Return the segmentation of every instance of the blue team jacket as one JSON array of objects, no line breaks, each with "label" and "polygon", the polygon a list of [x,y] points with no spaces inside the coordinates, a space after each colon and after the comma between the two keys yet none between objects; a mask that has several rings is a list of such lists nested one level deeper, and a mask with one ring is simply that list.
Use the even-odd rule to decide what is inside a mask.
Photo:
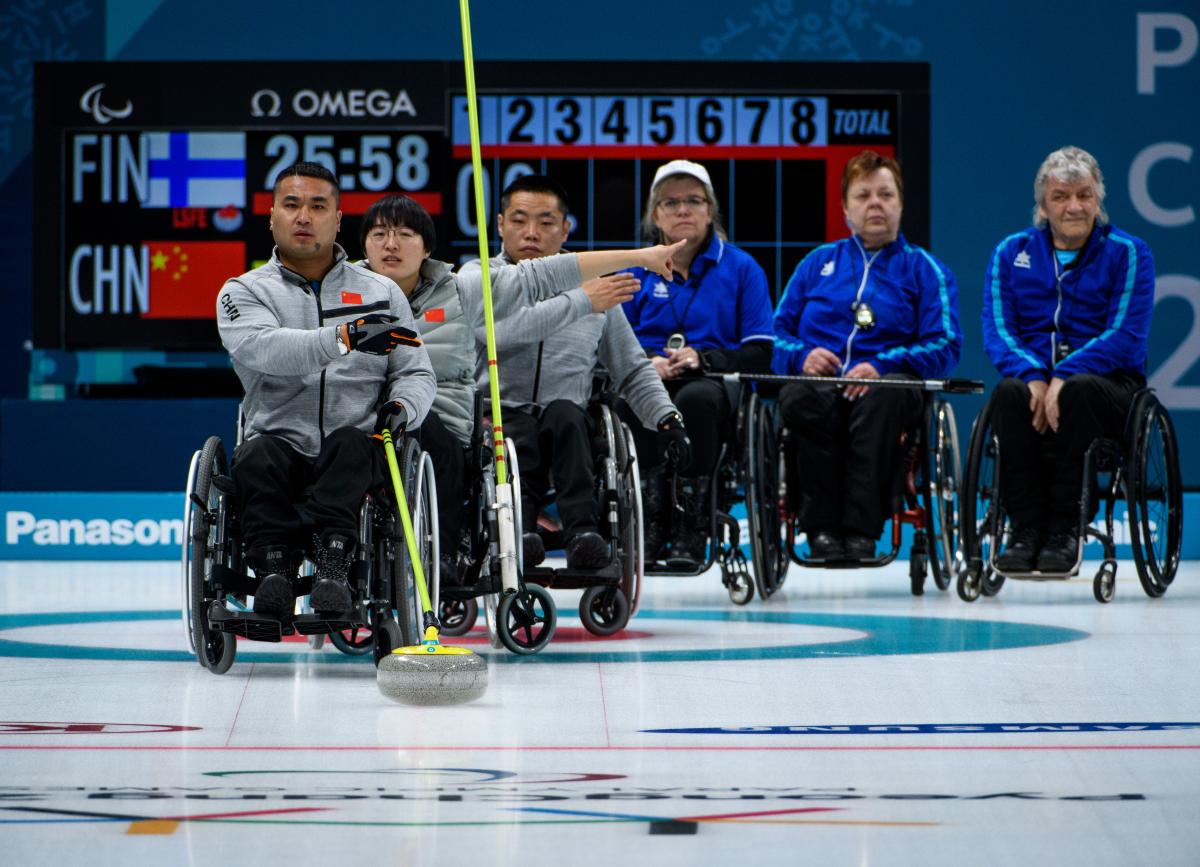
[{"label": "blue team jacket", "polygon": [[[878,251],[866,252],[856,236],[816,248],[800,263],[790,280],[774,317],[773,371],[783,374],[799,374],[810,351],[819,345],[841,357],[843,374],[862,361],[870,362],[881,375],[894,372],[914,374],[924,379],[948,376],[959,360],[962,338],[959,326],[956,280],[948,268],[929,252],[908,243],[903,236]],[[856,327],[852,303],[863,301],[874,311],[875,325],[868,329]]]},{"label": "blue team jacket", "polygon": [[643,348],[651,354],[660,354],[672,332],[684,333],[689,345],[699,349],[736,349],[747,343],[771,340],[772,309],[766,275],[753,257],[714,234],[709,244],[693,261],[686,281],[677,276],[669,282],[644,268],[633,268],[628,271],[640,280],[642,288],[632,299],[623,304],[625,314]]},{"label": "blue team jacket", "polygon": [[[1029,381],[1062,378],[1081,373],[1104,374],[1114,372],[1145,373],[1147,343],[1154,298],[1154,263],[1148,246],[1141,240],[1111,226],[1096,226],[1077,260],[1065,270],[1057,265],[1049,230],[1031,228],[1003,239],[993,252],[986,275],[982,321],[985,350],[1001,375]],[[1069,354],[1055,364],[1056,348],[1064,344]]]}]

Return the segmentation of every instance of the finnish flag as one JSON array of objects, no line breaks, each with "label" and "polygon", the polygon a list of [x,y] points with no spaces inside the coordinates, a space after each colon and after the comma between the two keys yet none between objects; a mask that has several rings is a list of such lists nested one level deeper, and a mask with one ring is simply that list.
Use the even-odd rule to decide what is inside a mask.
[{"label": "finnish flag", "polygon": [[236,132],[171,132],[147,134],[149,158],[149,191],[143,207],[178,208],[186,207],[221,208],[232,205],[239,208],[246,207],[245,176],[245,133]]}]

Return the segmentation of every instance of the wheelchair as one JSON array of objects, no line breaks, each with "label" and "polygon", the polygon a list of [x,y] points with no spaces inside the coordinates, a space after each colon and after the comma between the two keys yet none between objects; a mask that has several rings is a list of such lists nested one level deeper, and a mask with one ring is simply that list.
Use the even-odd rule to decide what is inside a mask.
[{"label": "wheelchair", "polygon": [[[550,588],[582,590],[578,613],[584,628],[597,637],[609,636],[623,629],[637,610],[644,571],[642,513],[640,479],[632,431],[605,402],[593,401],[591,411],[596,415],[597,431],[595,447],[595,496],[600,516],[601,532],[609,541],[609,561],[599,569],[573,570],[568,567],[555,568],[542,565],[525,569],[525,575]],[[564,539],[552,531],[546,537],[547,549],[563,547]]]},{"label": "wheelchair", "polygon": [[[781,587],[786,577],[788,560],[780,545],[780,525],[777,493],[780,481],[778,459],[777,428],[773,403],[758,392],[747,387],[741,389],[733,432],[721,445],[708,493],[708,522],[705,560],[691,569],[681,569],[659,562],[645,564],[644,572],[654,575],[693,576],[705,573],[716,564],[720,567],[722,583],[734,605],[747,605],[757,593],[765,601]],[[751,558],[748,562],[743,552],[740,523],[732,515],[733,508],[743,501],[746,507]],[[670,486],[672,492],[670,508],[679,510],[674,474]]]},{"label": "wheelchair", "polygon": [[[395,648],[419,643],[423,630],[419,596],[397,509],[386,486],[366,492],[360,505],[356,551],[348,576],[355,604],[348,619],[331,620],[309,611],[305,601],[300,612],[289,619],[279,620],[254,614],[247,602],[257,586],[259,578],[248,576],[234,487],[222,439],[213,435],[191,458],[185,492],[181,614],[189,645],[202,666],[216,674],[226,673],[235,659],[238,638],[276,643],[293,634],[307,635],[311,647],[319,648],[327,635],[342,652],[358,655],[372,654],[376,664]],[[432,586],[437,587],[437,506],[432,463],[415,442],[405,437],[397,446],[399,465],[410,507],[418,551]],[[314,569],[310,560],[300,566],[300,592],[310,589]]]},{"label": "wheelchair", "polygon": [[[466,488],[467,513],[461,550],[464,566],[457,582],[446,575],[441,583],[439,600],[433,603],[441,624],[441,635],[462,636],[469,632],[477,621],[482,600],[488,638],[492,647],[521,655],[536,654],[549,643],[557,627],[557,609],[547,587],[526,580],[520,541],[522,535],[520,471],[515,446],[510,438],[505,440],[503,453],[514,506],[499,503],[492,428],[484,418],[481,395],[476,395],[473,431],[468,449]],[[514,533],[514,550],[507,550],[501,539],[501,509],[511,509]],[[505,560],[515,563],[515,587],[505,588],[503,578],[503,564]]]},{"label": "wheelchair", "polygon": [[[1079,545],[1074,566],[1066,573],[1003,574],[994,565],[1010,533],[1000,484],[1001,452],[991,424],[992,398],[988,400],[974,422],[970,436],[962,502],[962,556],[956,592],[965,602],[996,595],[1008,578],[1024,580],[1066,580],[1080,574],[1086,540],[1091,537],[1101,543],[1104,557],[1093,579],[1093,596],[1102,604],[1114,599],[1117,566],[1114,531],[1114,507],[1119,498],[1127,504],[1128,538],[1141,586],[1148,597],[1161,598],[1175,577],[1181,556],[1183,503],[1178,443],[1171,417],[1150,388],[1137,391],[1126,417],[1123,442],[1098,437],[1085,452],[1079,515]],[[1090,525],[1101,501],[1104,505],[1104,530]]]},{"label": "wheelchair", "polygon": [[809,556],[795,543],[800,533],[800,502],[791,492],[798,480],[788,458],[796,446],[793,434],[785,428],[779,432],[778,468],[771,480],[778,479],[778,503],[764,504],[749,513],[754,538],[754,523],[761,523],[767,536],[777,533],[786,559],[804,568],[879,568],[892,563],[899,554],[904,524],[914,529],[908,558],[911,595],[922,596],[930,573],[938,590],[947,591],[957,570],[959,520],[958,503],[960,456],[956,422],[952,405],[935,394],[945,386],[951,393],[976,390],[972,381],[928,381],[926,385],[920,422],[902,431],[898,439],[897,477],[893,483],[890,547],[885,553],[866,559],[823,560]]},{"label": "wheelchair", "polygon": [[[601,518],[601,532],[609,539],[609,561],[596,570],[575,570],[543,566],[521,568],[525,597],[519,597],[497,613],[497,628],[502,644],[517,653],[540,650],[553,636],[555,609],[549,588],[582,590],[578,611],[584,628],[598,637],[612,635],[624,628],[637,609],[644,572],[640,482],[632,432],[604,402],[594,401],[591,408],[597,423],[595,470],[595,495]],[[445,602],[442,607],[443,633],[460,635],[470,629],[477,616],[477,603],[464,599],[465,594],[476,594],[478,587],[456,588],[443,587]],[[510,474],[515,478],[514,501],[520,503],[519,473],[516,469],[515,448],[509,440]],[[547,549],[561,547],[562,541],[557,530],[544,534]],[[478,531],[485,540],[488,530],[480,525]],[[487,467],[482,474],[486,490]],[[517,538],[522,534],[518,523]],[[551,618],[549,628],[544,620]]]}]

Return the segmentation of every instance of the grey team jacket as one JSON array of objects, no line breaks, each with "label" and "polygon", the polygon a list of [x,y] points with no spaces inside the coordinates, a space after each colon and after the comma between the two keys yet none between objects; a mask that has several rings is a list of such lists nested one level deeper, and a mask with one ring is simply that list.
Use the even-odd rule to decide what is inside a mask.
[{"label": "grey team jacket", "polygon": [[[467,298],[455,279],[450,264],[430,258],[422,262],[418,284],[407,299],[437,380],[437,391],[431,408],[453,435],[465,444],[469,442],[473,427],[476,357],[475,326],[479,300]],[[364,260],[357,263],[370,270],[369,264]]]},{"label": "grey team jacket", "polygon": [[353,427],[369,433],[373,430],[379,405],[395,399],[402,403],[413,428],[423,420],[436,393],[436,381],[425,348],[400,347],[384,357],[358,352],[340,355],[334,327],[364,314],[381,311],[398,317],[400,326],[415,328],[414,319],[403,293],[394,282],[348,261],[344,250],[335,243],[335,265],[321,281],[311,283],[282,265],[275,250],[269,263],[226,282],[217,297],[216,308],[219,333],[245,391],[242,407],[246,439],[266,434],[282,437],[304,455],[317,456],[324,436],[342,427]]},{"label": "grey team jacket", "polygon": [[[502,404],[527,412],[561,398],[584,408],[592,395],[593,375],[599,363],[604,366],[621,397],[625,399],[646,427],[653,429],[661,418],[675,409],[661,380],[643,351],[619,305],[603,313],[592,313],[589,300],[585,308],[576,304],[564,312],[544,303],[506,315],[496,312],[496,336]],[[494,274],[512,265],[512,260],[505,252],[489,261]],[[461,267],[460,279],[481,273],[478,260]],[[554,263],[575,256],[561,255],[520,262],[520,266],[537,263]],[[481,367],[477,381],[479,388],[487,388],[486,375]],[[580,288],[576,292],[588,299]],[[503,292],[498,285],[497,297]]]}]

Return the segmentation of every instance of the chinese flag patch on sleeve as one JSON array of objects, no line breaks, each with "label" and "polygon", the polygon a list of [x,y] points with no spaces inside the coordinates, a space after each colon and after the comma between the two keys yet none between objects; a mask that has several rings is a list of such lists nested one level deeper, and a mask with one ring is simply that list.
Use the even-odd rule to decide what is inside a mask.
[{"label": "chinese flag patch on sleeve", "polygon": [[341,297],[342,303],[362,304],[362,297],[360,293],[358,293],[343,291]]},{"label": "chinese flag patch on sleeve", "polygon": [[445,313],[444,308],[434,308],[425,311],[424,317],[427,322],[436,322],[440,323],[445,321]]}]

